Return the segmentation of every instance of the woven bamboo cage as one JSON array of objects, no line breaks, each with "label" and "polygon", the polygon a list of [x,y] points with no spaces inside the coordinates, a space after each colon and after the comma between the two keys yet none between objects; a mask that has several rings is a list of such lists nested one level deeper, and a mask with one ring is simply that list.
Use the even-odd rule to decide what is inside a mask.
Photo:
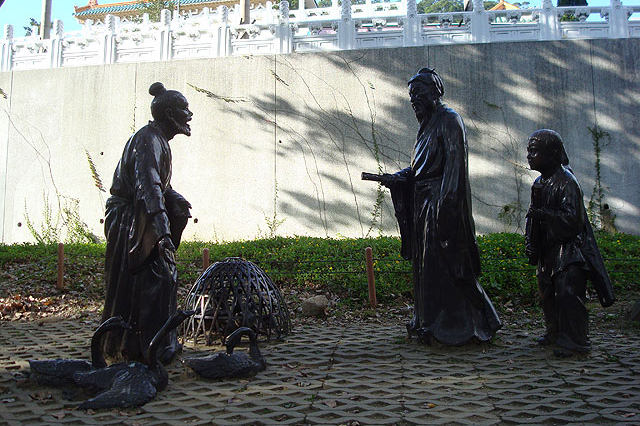
[{"label": "woven bamboo cage", "polygon": [[185,309],[192,309],[197,312],[182,324],[182,337],[196,344],[202,339],[206,345],[212,345],[217,338],[224,343],[226,337],[239,327],[248,327],[253,329],[261,340],[277,339],[286,336],[291,330],[290,315],[280,291],[264,271],[257,265],[244,259],[231,257],[213,264],[197,279],[186,298]]}]

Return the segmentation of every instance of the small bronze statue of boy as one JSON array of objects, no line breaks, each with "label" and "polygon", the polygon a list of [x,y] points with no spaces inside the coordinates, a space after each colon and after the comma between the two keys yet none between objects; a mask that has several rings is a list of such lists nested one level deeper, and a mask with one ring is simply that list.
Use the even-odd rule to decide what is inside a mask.
[{"label": "small bronze statue of boy", "polygon": [[585,305],[587,278],[594,284],[600,303],[605,307],[614,303],[615,296],[583,204],[583,193],[571,168],[560,135],[553,130],[543,129],[535,132],[529,137],[527,159],[531,169],[541,173],[532,186],[530,207],[527,214],[526,235],[526,252],[530,264],[537,265],[537,275],[547,333],[538,340],[539,345],[556,345],[555,355],[561,357],[571,356],[574,352],[585,353],[591,349],[588,333],[588,312]]}]

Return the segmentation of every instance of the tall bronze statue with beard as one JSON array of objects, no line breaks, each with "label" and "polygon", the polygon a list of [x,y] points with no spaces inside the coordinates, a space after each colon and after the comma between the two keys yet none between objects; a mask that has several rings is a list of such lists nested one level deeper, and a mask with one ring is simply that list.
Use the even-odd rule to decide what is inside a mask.
[{"label": "tall bronze statue with beard", "polygon": [[[177,134],[191,135],[189,123],[192,116],[186,98],[179,92],[167,89],[158,81],[149,87],[149,93],[155,97],[150,104],[153,120],[133,135],[127,143],[114,175],[109,198],[106,205],[105,233],[107,241],[105,266],[106,294],[103,320],[115,316],[122,316],[133,328],[129,331],[115,332],[108,334],[104,342],[104,350],[107,355],[118,358],[144,360],[152,338],[176,310],[177,277],[174,254],[189,217],[190,203],[170,187],[172,159],[169,141]],[[164,363],[170,362],[180,348],[175,330],[165,339],[158,351],[160,360]]]},{"label": "tall bronze statue with beard", "polygon": [[460,116],[441,102],[444,91],[442,80],[434,70],[424,67],[408,83],[411,103],[420,126],[412,156],[411,166],[394,174],[383,174],[381,182],[390,189],[401,231],[403,257],[412,260],[414,291],[414,317],[407,327],[408,333],[429,344],[434,339],[446,345],[461,345],[471,341],[488,341],[502,325],[495,309],[479,283],[480,261],[472,212],[470,187],[468,178],[467,145],[464,125]]}]

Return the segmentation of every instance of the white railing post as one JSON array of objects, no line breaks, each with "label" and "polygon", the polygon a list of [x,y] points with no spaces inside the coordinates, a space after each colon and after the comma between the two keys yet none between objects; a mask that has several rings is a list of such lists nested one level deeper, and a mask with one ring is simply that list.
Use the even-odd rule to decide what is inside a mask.
[{"label": "white railing post", "polygon": [[229,21],[229,10],[228,6],[223,5],[218,7],[217,10],[220,22],[221,22],[218,32],[219,36],[218,47],[218,56],[225,57],[231,55],[232,51],[231,38],[230,34]]},{"label": "white railing post", "polygon": [[298,10],[299,12],[297,18],[298,21],[306,21],[307,17],[306,16],[306,9],[305,0],[299,0],[299,6]]},{"label": "white railing post", "polygon": [[557,40],[561,38],[561,33],[557,8],[553,6],[551,0],[543,0],[542,10],[539,16],[540,32],[540,40]]},{"label": "white railing post", "polygon": [[0,44],[0,71],[12,71],[12,54],[13,32],[13,25],[4,25],[4,37]]},{"label": "white railing post", "polygon": [[604,8],[600,14],[607,17],[609,28],[609,38],[629,38],[629,30],[628,26],[629,12],[627,7],[623,7],[621,0],[611,0],[609,8]]},{"label": "white railing post", "polygon": [[63,64],[63,47],[62,40],[64,32],[63,21],[59,20],[55,20],[53,24],[53,35],[51,38],[51,67],[56,68],[60,68]]},{"label": "white railing post", "polygon": [[356,34],[355,23],[352,18],[351,0],[342,0],[341,18],[338,24],[337,32],[338,34],[338,47],[342,50],[349,50],[355,48],[355,42]]},{"label": "white railing post", "polygon": [[159,59],[162,61],[166,61],[171,59],[172,38],[171,35],[171,10],[163,9],[160,13],[160,21],[161,29],[160,46]]},{"label": "white railing post", "polygon": [[82,26],[82,32],[87,35],[91,34],[92,30],[93,20],[89,19],[87,19]]},{"label": "white railing post", "polygon": [[403,46],[417,46],[422,45],[422,26],[421,19],[418,15],[417,8],[417,4],[416,0],[406,0],[406,16],[403,28]]},{"label": "white railing post", "polygon": [[111,64],[115,62],[116,54],[116,36],[115,32],[116,22],[116,17],[112,15],[107,15],[105,18],[105,33],[103,36],[103,64]]},{"label": "white railing post", "polygon": [[473,43],[486,43],[490,41],[490,28],[489,17],[484,8],[483,0],[473,0],[473,12],[471,15],[471,38]]},{"label": "white railing post", "polygon": [[292,32],[289,21],[289,4],[286,0],[279,3],[279,13],[278,22],[275,26],[274,33],[276,45],[275,53],[291,53],[293,50]]},{"label": "white railing post", "polygon": [[144,31],[148,31],[150,24],[150,20],[149,15],[148,13],[144,13],[142,17],[142,27]]}]

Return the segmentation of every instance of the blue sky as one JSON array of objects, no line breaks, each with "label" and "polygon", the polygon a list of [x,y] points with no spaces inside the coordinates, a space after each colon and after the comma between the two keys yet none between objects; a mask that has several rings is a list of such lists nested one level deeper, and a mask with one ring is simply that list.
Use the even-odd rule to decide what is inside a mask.
[{"label": "blue sky", "polygon": [[[31,17],[39,21],[41,17],[42,0],[5,0],[2,6],[0,6],[0,28],[3,32],[5,25],[10,24],[14,26],[14,36],[19,37],[24,36],[24,31],[22,27],[27,26]],[[52,21],[58,19],[63,20],[65,31],[72,31],[81,29],[74,17],[73,18],[74,5],[83,6],[87,4],[89,0],[52,0]],[[98,0],[98,3],[114,3],[123,0]]]},{"label": "blue sky", "polygon": [[[3,5],[0,8],[0,31],[3,31],[5,25],[10,24],[14,26],[14,36],[19,37],[24,36],[24,31],[22,27],[27,26],[31,17],[40,22],[41,12],[42,0],[5,0]],[[73,16],[74,6],[83,6],[87,4],[89,0],[52,0],[52,21],[58,19],[63,20],[65,31],[73,31],[81,29],[76,20]],[[601,6],[609,4],[609,0],[587,0],[590,6]],[[98,0],[98,4],[103,4],[119,2],[125,0]],[[531,7],[539,7],[542,0],[530,0]],[[638,1],[623,0],[623,3],[632,4],[638,4]]]}]

